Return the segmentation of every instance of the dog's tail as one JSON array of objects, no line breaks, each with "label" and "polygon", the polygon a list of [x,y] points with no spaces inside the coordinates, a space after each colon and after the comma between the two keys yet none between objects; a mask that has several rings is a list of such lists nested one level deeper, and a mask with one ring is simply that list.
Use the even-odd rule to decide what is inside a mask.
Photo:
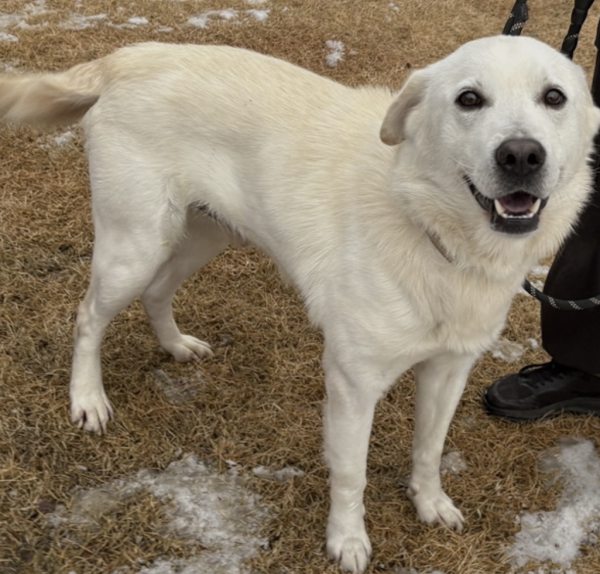
[{"label": "dog's tail", "polygon": [[80,120],[99,98],[105,82],[104,63],[102,59],[78,65],[64,72],[54,73],[0,74],[0,118],[5,121],[23,124],[52,125],[70,124]]}]

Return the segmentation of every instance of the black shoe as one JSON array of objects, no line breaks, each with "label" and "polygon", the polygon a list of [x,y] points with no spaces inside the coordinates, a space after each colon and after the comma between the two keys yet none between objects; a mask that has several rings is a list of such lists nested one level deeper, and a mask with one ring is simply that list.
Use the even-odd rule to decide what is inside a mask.
[{"label": "black shoe", "polygon": [[491,414],[514,420],[529,420],[536,419],[548,414],[564,412],[579,413],[592,413],[600,416],[600,377],[550,361],[549,363],[529,365],[514,373],[502,377],[485,390],[483,396],[484,405]]}]

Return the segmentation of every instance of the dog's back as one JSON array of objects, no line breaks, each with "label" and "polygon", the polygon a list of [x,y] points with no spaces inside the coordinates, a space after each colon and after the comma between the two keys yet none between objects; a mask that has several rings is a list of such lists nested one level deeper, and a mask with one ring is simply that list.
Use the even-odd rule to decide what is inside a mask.
[{"label": "dog's back", "polygon": [[[281,60],[246,50],[223,46],[173,45],[151,42],[123,48],[103,58],[77,65],[63,72],[47,73],[0,74],[0,118],[10,122],[28,124],[56,125],[73,123],[80,120],[91,107],[96,103],[106,86],[116,81],[134,82],[142,78],[158,77],[168,91],[169,85],[169,75],[185,89],[185,77],[203,75],[208,87],[218,77],[236,76],[240,87],[245,84],[239,80],[240,68],[239,63],[242,58],[247,62],[247,75],[258,85],[272,89],[278,85],[286,85],[286,80],[292,78],[288,86],[294,85],[295,92],[289,94],[290,106],[299,92],[318,101],[329,91],[344,90],[343,86]],[[264,85],[267,75],[270,85]]]}]

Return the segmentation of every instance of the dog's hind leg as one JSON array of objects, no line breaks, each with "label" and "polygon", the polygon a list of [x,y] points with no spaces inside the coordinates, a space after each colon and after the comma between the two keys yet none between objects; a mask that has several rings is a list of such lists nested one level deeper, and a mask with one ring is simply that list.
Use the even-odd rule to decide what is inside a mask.
[{"label": "dog's hind leg", "polygon": [[182,334],[177,326],[173,316],[172,301],[176,291],[182,282],[228,246],[229,236],[220,225],[208,216],[189,210],[187,218],[187,233],[173,256],[162,266],[152,282],[142,295],[142,301],[161,347],[178,361],[189,361],[213,354],[209,344],[189,335]]},{"label": "dog's hind leg", "polygon": [[126,233],[117,235],[112,225],[105,229],[101,221],[96,220],[96,237],[90,285],[78,311],[75,333],[75,343],[70,391],[71,397],[71,418],[79,427],[92,432],[103,432],[112,414],[112,409],[103,388],[100,359],[100,348],[105,329],[114,316],[137,298],[141,297],[162,346],[180,360],[190,359],[211,352],[207,344],[179,332],[172,316],[171,301],[176,290],[181,282],[227,246],[229,237],[216,223],[204,216],[202,224],[188,215],[187,233],[172,247],[152,241],[160,238],[153,233],[143,234],[142,241],[134,231],[144,224],[152,228],[151,223],[144,217],[128,220]]},{"label": "dog's hind leg", "polygon": [[460,531],[465,519],[442,489],[440,477],[440,464],[445,440],[449,426],[466,383],[469,371],[474,361],[475,356],[446,353],[423,362],[415,367],[417,385],[416,400],[416,419],[412,455],[413,466],[409,486],[409,494],[421,520],[428,523],[438,522]]},{"label": "dog's hind leg", "polygon": [[105,329],[114,316],[139,296],[151,281],[156,271],[152,262],[156,255],[149,251],[139,252],[139,245],[128,244],[121,239],[118,243],[110,238],[110,233],[97,233],[96,237],[90,282],[87,292],[78,309],[74,337],[74,348],[70,390],[72,421],[85,430],[99,433],[105,431],[107,422],[112,415],[112,409],[105,393],[102,380],[100,350]]}]

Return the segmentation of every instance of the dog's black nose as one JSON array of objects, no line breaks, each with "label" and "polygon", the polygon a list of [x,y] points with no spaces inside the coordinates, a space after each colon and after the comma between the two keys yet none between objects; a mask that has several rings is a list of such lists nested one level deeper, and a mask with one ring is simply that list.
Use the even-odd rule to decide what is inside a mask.
[{"label": "dog's black nose", "polygon": [[505,172],[518,177],[525,177],[537,171],[545,163],[546,153],[544,148],[537,140],[526,138],[520,139],[510,139],[503,142],[496,150],[496,160],[499,167]]}]

